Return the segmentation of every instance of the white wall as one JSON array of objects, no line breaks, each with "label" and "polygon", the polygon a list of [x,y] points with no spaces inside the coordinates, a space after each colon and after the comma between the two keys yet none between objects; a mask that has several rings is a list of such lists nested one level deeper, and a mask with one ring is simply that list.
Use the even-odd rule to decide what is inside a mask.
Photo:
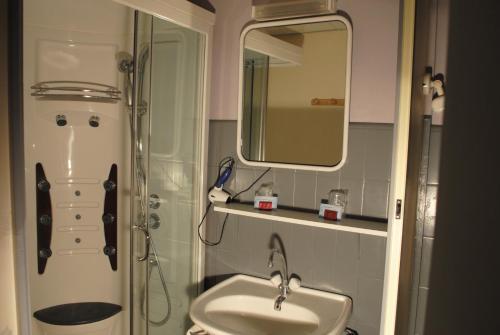
[{"label": "white wall", "polygon": [[211,119],[223,119],[236,120],[237,116],[239,53],[239,39],[241,31],[244,25],[251,20],[251,0],[211,0],[212,5],[216,8],[216,23],[214,29],[211,93],[210,97],[211,101],[209,112]]},{"label": "white wall", "polygon": [[[398,55],[399,40],[399,0],[383,0],[379,1],[365,0],[338,0],[338,7],[341,11],[345,11],[352,20],[353,30],[353,48],[351,94],[351,122],[362,122],[393,123],[396,106]],[[251,20],[251,0],[211,0],[216,10],[216,22],[214,34],[213,75],[210,114],[211,119],[220,119],[237,120],[237,99],[238,95],[239,35],[245,24]]]}]

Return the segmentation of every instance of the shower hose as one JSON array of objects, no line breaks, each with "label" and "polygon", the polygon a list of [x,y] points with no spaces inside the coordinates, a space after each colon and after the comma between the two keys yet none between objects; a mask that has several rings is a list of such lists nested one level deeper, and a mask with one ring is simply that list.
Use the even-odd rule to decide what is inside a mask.
[{"label": "shower hose", "polygon": [[[171,315],[171,300],[168,289],[155,246],[153,238],[150,239],[150,248],[151,252],[148,258],[148,270],[147,283],[150,283],[154,267],[158,272],[163,291],[166,299],[167,309],[165,316],[158,321],[151,320],[148,313],[146,313],[146,281],[142,286],[140,295],[141,297],[141,314],[143,318],[147,320],[151,326],[159,327],[167,323]],[[146,222],[146,199],[145,195],[146,179],[142,163],[142,152],[139,137],[137,133],[134,135],[135,141],[134,145],[136,152],[136,171],[135,175],[137,188],[137,194],[140,200],[140,222]],[[119,71],[126,74],[125,83],[125,91],[128,110],[131,133],[135,131],[133,126],[132,105],[132,83],[131,74],[133,71],[133,62],[131,55],[119,65]],[[147,49],[141,53],[139,68],[139,75],[144,77],[145,66],[144,55],[149,51]],[[145,112],[145,102],[141,102],[141,111],[138,115],[138,125],[136,129],[140,127],[140,119]],[[139,95],[139,101],[142,101],[142,97]]]}]

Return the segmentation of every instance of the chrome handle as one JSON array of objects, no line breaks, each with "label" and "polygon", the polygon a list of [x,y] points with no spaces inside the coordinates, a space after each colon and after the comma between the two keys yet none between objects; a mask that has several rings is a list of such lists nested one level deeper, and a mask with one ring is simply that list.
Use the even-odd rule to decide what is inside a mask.
[{"label": "chrome handle", "polygon": [[151,236],[145,226],[139,226],[135,225],[134,227],[133,225],[134,230],[138,230],[143,232],[145,237],[145,244],[146,242],[145,252],[143,257],[137,257],[136,260],[137,262],[141,262],[147,260],[149,256],[149,255]]}]

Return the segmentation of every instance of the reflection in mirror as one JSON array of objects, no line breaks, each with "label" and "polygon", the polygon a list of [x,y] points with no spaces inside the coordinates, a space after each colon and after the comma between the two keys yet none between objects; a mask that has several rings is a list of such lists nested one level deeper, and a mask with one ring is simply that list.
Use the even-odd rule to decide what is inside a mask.
[{"label": "reflection in mirror", "polygon": [[332,21],[262,27],[251,30],[245,35],[243,57],[242,111],[240,115],[241,139],[241,154],[246,161],[330,167],[339,167],[345,161],[348,118],[348,96],[350,68],[350,31],[344,19]]}]

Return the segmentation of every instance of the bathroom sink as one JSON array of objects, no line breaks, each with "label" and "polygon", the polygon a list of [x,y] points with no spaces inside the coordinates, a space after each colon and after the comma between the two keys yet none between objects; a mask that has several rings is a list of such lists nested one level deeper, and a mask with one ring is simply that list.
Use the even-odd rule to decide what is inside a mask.
[{"label": "bathroom sink", "polygon": [[300,287],[290,292],[287,298],[282,304],[280,312],[274,309],[275,300],[280,291],[269,280],[243,275],[237,275],[209,289],[192,302],[189,316],[196,325],[211,335],[334,335],[343,333],[352,310],[352,302],[350,298],[342,295]]}]

